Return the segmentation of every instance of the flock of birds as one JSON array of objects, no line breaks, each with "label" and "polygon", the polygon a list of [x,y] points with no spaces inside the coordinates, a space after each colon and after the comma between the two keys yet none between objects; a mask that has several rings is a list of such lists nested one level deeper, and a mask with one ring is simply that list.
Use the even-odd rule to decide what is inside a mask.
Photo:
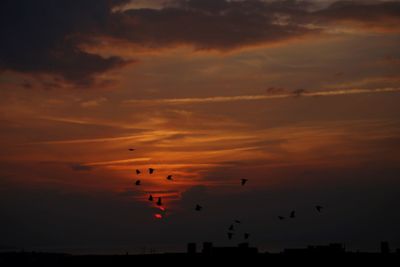
[{"label": "flock of birds", "polygon": [[[234,220],[232,224],[229,226],[227,234],[228,239],[231,240],[235,234],[235,230],[237,226],[241,224],[241,220]],[[315,209],[318,213],[322,213],[323,207],[319,205],[315,205]],[[291,211],[288,217],[292,219],[296,218],[296,211],[294,210],[292,211]],[[161,207],[163,206],[161,197],[158,197],[156,203],[157,206]],[[195,211],[201,211],[203,208],[200,204],[196,204],[194,208]],[[248,179],[240,179],[240,185],[243,186],[248,182]],[[250,236],[250,233],[246,232],[243,234],[244,240],[248,240]],[[155,168],[148,168],[148,172],[151,176],[155,171]],[[155,199],[151,193],[148,198],[148,201],[153,202],[154,202]],[[166,180],[173,181],[173,176],[169,174],[166,178]],[[135,183],[136,187],[141,185],[141,181],[139,178]],[[280,220],[285,220],[287,217],[280,215],[277,218]],[[138,169],[136,169],[136,174],[139,175],[143,172],[142,171]],[[135,151],[134,147],[127,150],[131,151]],[[164,207],[163,210],[165,211]]]},{"label": "flock of birds", "polygon": [[[296,217],[296,211],[294,210],[292,211],[291,211],[288,217],[292,219]],[[319,205],[316,205],[315,208],[319,214],[320,213],[321,213],[323,209],[323,207]],[[287,218],[283,216],[278,216],[278,217],[279,220],[283,220]]]},{"label": "flock of birds", "polygon": [[[156,205],[160,207],[163,205],[162,202],[162,198],[160,197],[159,196],[156,202]],[[148,168],[148,172],[150,175],[154,173],[156,169],[152,168]],[[194,207],[196,211],[200,211],[202,208],[203,207],[198,204]],[[135,185],[138,186],[142,185],[141,180],[139,179],[135,181]],[[150,194],[148,198],[149,201],[153,202],[154,200],[154,198],[152,194]],[[173,176],[171,175],[169,175],[165,178],[170,181],[174,180],[173,179]],[[136,175],[140,175],[142,172],[141,170],[137,169],[136,170]],[[132,148],[128,150],[131,151],[135,151]]]}]

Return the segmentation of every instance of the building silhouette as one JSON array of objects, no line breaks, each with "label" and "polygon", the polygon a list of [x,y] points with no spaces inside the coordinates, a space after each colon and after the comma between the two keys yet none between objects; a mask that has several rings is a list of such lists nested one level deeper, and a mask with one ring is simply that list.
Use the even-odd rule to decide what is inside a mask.
[{"label": "building silhouette", "polygon": [[197,252],[197,248],[196,243],[188,243],[187,246],[187,253],[190,254],[196,254]]},{"label": "building silhouette", "polygon": [[165,264],[165,262],[173,262],[175,266],[191,266],[194,264],[210,264],[222,260],[226,266],[228,264],[237,265],[243,263],[248,266],[255,266],[261,264],[265,265],[286,264],[305,264],[309,265],[312,262],[323,264],[328,262],[337,265],[348,264],[386,266],[400,263],[400,251],[398,248],[395,253],[391,252],[388,242],[381,242],[381,251],[371,252],[356,252],[346,251],[344,245],[339,243],[334,243],[323,246],[309,246],[304,248],[286,249],[282,252],[278,253],[259,253],[257,247],[250,247],[248,243],[242,243],[237,246],[229,246],[223,247],[215,246],[210,242],[204,242],[202,250],[198,251],[196,243],[187,243],[187,252],[144,254],[113,254],[97,255],[99,254],[78,255],[58,253],[32,252],[21,251],[7,252],[0,252],[0,266],[49,266],[53,267],[62,266],[62,267],[79,265],[102,266],[133,266],[143,262]]},{"label": "building silhouette", "polygon": [[[255,247],[250,247],[248,242],[238,244],[238,246],[234,247],[229,246],[225,247],[222,247],[214,246],[212,242],[204,242],[201,254],[204,255],[212,255],[216,256],[221,255],[253,255],[258,254],[258,249]],[[187,254],[196,254],[196,244],[194,243],[189,243],[187,246]]]},{"label": "building silhouette", "polygon": [[323,246],[309,246],[305,248],[284,249],[283,254],[288,255],[313,254],[325,255],[328,254],[343,254],[347,251],[345,251],[345,247],[343,244],[337,243],[331,243],[331,244]]},{"label": "building silhouette", "polygon": [[389,244],[387,241],[385,241],[381,242],[381,244],[380,249],[382,254],[388,254],[390,253],[390,249]]}]

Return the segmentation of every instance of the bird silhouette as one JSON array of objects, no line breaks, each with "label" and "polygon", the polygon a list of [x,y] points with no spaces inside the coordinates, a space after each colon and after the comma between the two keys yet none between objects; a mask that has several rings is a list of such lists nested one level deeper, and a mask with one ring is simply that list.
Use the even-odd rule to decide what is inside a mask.
[{"label": "bird silhouette", "polygon": [[282,216],[278,216],[279,221],[280,220],[284,220],[286,218]]},{"label": "bird silhouette", "polygon": [[234,231],[234,225],[232,223],[229,228],[229,231]]},{"label": "bird silhouette", "polygon": [[169,180],[173,180],[172,175],[168,175],[166,179]]},{"label": "bird silhouette", "polygon": [[241,185],[244,186],[248,180],[249,179],[241,179]]},{"label": "bird silhouette", "polygon": [[295,218],[295,211],[292,211],[290,214],[290,218]]},{"label": "bird silhouette", "polygon": [[153,201],[153,197],[150,193],[150,195],[148,199],[149,201]]},{"label": "bird silhouette", "polygon": [[250,235],[249,233],[244,233],[244,239],[247,240],[249,239]]},{"label": "bird silhouette", "polygon": [[136,173],[138,176],[141,172],[139,169],[136,169]]},{"label": "bird silhouette", "polygon": [[316,206],[315,207],[318,212],[322,212],[323,207],[318,205]]},{"label": "bird silhouette", "polygon": [[242,222],[239,220],[235,220],[235,223],[240,224]]},{"label": "bird silhouette", "polygon": [[137,186],[141,185],[141,180],[137,180],[135,183],[136,186],[137,184]]},{"label": "bird silhouette", "polygon": [[235,233],[228,232],[227,235],[228,235],[228,239],[231,240],[234,234]]},{"label": "bird silhouette", "polygon": [[127,149],[130,151],[134,151],[136,149],[132,148]]},{"label": "bird silhouette", "polygon": [[152,173],[156,170],[152,168],[149,168],[149,170],[148,168],[149,174],[154,174]]},{"label": "bird silhouette", "polygon": [[161,197],[159,197],[157,202],[156,205],[158,206],[162,206],[162,201]]},{"label": "bird silhouette", "polygon": [[198,204],[196,204],[195,210],[197,211],[201,211],[202,210],[202,206],[201,206]]}]

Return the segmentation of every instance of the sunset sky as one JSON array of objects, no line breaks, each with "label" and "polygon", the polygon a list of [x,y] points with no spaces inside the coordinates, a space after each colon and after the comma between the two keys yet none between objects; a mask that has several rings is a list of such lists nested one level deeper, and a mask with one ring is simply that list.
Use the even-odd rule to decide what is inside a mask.
[{"label": "sunset sky", "polygon": [[[24,1],[6,0],[0,2],[0,246],[51,251],[108,253],[125,251],[142,252],[151,248],[161,251],[184,250],[187,242],[212,241],[218,245],[235,245],[243,240],[243,232],[251,233],[250,242],[263,250],[278,251],[284,248],[343,241],[349,249],[377,250],[380,241],[385,240],[400,248],[400,214],[397,206],[400,201],[400,1],[270,0],[39,0]],[[227,240],[227,229],[236,218],[242,221],[232,241]],[[147,199],[150,194],[163,200],[164,212]],[[279,221],[278,216],[287,216],[296,209],[297,218]],[[315,204],[325,207],[320,215],[315,209]],[[151,176],[146,170],[151,167],[157,170]],[[239,185],[242,178],[249,179],[245,186]],[[195,212],[196,203],[204,208]],[[167,181],[167,175],[173,175],[173,181]],[[136,176],[136,168],[143,172]],[[142,184],[134,186],[139,178]]]}]

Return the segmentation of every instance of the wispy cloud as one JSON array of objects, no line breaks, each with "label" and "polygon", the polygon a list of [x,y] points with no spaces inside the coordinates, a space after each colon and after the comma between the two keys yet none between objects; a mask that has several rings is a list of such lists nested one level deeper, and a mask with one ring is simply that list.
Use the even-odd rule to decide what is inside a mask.
[{"label": "wispy cloud", "polygon": [[39,144],[46,144],[50,145],[55,144],[72,144],[95,143],[110,142],[119,141],[134,140],[138,142],[145,142],[152,141],[171,136],[183,133],[180,131],[173,131],[164,130],[160,131],[151,131],[141,134],[113,137],[92,138],[78,139],[62,140],[46,141],[27,143],[32,145]]},{"label": "wispy cloud", "polygon": [[99,119],[87,118],[83,118],[63,117],[49,116],[45,115],[47,116],[39,116],[38,119],[66,123],[73,124],[86,125],[93,126],[97,126],[112,127],[124,129],[140,129],[136,126],[138,125],[134,125],[127,123],[122,123],[107,121]]},{"label": "wispy cloud", "polygon": [[86,166],[101,166],[114,165],[130,163],[135,162],[146,162],[152,159],[147,157],[143,157],[141,158],[136,158],[117,160],[108,161],[92,162],[84,164]]},{"label": "wispy cloud", "polygon": [[100,97],[93,99],[85,101],[84,101],[80,103],[81,107],[88,108],[97,107],[104,103],[105,103],[109,100],[107,98],[103,97]]},{"label": "wispy cloud", "polygon": [[380,93],[396,92],[400,92],[400,88],[388,88],[368,89],[364,89],[355,88],[351,89],[341,90],[321,91],[313,92],[303,91],[299,94],[294,92],[293,93],[277,94],[250,95],[228,96],[218,96],[198,98],[180,98],[158,99],[132,99],[124,101],[125,104],[165,104],[169,105],[190,104],[214,103],[227,102],[248,101],[263,100],[267,100],[287,98],[291,98],[295,96],[309,97],[324,96],[350,95],[357,94]]},{"label": "wispy cloud", "polygon": [[70,163],[69,166],[72,170],[77,171],[89,171],[93,168],[90,166],[79,163]]}]

